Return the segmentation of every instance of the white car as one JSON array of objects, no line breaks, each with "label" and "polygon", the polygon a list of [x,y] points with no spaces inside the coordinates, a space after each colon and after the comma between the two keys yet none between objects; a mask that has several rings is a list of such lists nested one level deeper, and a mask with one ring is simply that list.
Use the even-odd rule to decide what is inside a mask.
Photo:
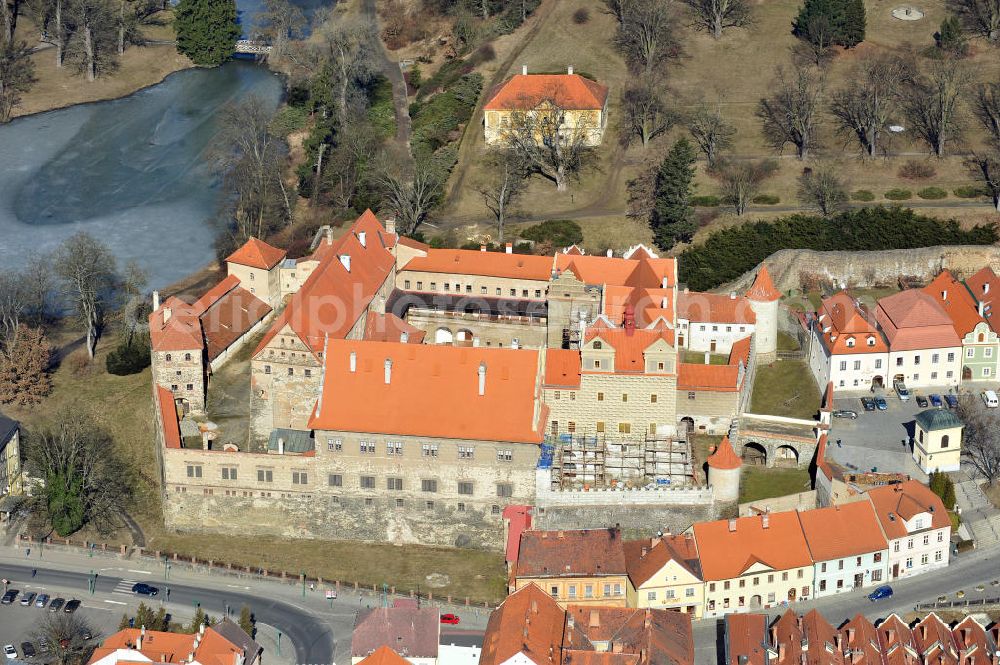
[{"label": "white car", "polygon": [[18,658],[17,652],[14,646],[10,644],[3,646],[4,653],[7,659],[14,660]]}]

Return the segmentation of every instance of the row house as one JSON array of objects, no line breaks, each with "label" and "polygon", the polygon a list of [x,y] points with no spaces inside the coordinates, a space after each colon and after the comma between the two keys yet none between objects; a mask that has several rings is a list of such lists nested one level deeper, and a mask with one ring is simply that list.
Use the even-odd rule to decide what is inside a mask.
[{"label": "row house", "polygon": [[843,290],[822,301],[821,309],[811,321],[811,334],[808,352],[810,368],[818,385],[833,384],[836,388],[859,389],[880,388],[887,385],[888,357],[888,344],[878,328],[874,317],[864,305]]},{"label": "row house", "polygon": [[1000,339],[996,330],[992,329],[984,316],[987,305],[984,301],[977,301],[969,287],[955,279],[949,271],[943,271],[923,290],[935,300],[950,317],[952,325],[962,344],[961,360],[963,381],[996,381],[1000,357]]},{"label": "row house", "polygon": [[911,289],[880,299],[874,316],[889,343],[888,374],[892,382],[903,381],[908,387],[915,388],[958,386],[962,372],[962,344],[952,325],[952,320],[940,305],[926,292],[916,289]]},{"label": "row house", "polygon": [[814,564],[815,598],[832,595],[882,583],[888,577],[888,545],[878,522],[872,504],[866,500],[840,505],[799,512],[799,518]]},{"label": "row house", "polygon": [[626,567],[630,583],[628,589],[628,603],[629,607],[669,609],[691,614],[694,619],[702,618],[704,603],[704,587],[696,544],[692,534],[669,535],[624,542]]},{"label": "row house", "polygon": [[915,480],[910,480],[902,483],[878,487],[867,492],[867,496],[874,509],[883,533],[888,543],[888,574],[890,579],[917,575],[948,566],[950,550],[951,519],[940,498],[925,485]]}]

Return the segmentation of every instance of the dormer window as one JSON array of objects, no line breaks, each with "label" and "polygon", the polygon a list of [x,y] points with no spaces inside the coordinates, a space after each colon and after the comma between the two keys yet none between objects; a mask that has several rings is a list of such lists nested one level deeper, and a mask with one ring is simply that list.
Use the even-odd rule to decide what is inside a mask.
[{"label": "dormer window", "polygon": [[869,336],[866,341],[867,345],[870,346],[874,346],[876,342],[875,337],[873,336]]},{"label": "dormer window", "polygon": [[855,345],[855,338],[851,337],[847,337],[846,343],[847,347],[854,347]]},{"label": "dormer window", "polygon": [[599,341],[595,341],[593,344],[593,349],[598,350],[602,349],[602,343]]}]

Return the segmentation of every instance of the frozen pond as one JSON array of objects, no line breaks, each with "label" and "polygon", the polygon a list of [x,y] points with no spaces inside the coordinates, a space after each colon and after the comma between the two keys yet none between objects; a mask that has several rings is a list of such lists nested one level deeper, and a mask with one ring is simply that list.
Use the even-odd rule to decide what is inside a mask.
[{"label": "frozen pond", "polygon": [[133,258],[150,273],[150,287],[160,288],[210,263],[214,258],[212,220],[219,206],[218,176],[202,159],[217,128],[217,112],[223,106],[252,94],[276,108],[282,95],[282,79],[264,67],[236,60],[219,68],[188,70],[171,75],[162,83],[122,99],[77,106],[19,119],[0,127],[0,266],[18,268],[31,252],[48,252],[77,230],[85,230],[108,244],[122,263]]}]

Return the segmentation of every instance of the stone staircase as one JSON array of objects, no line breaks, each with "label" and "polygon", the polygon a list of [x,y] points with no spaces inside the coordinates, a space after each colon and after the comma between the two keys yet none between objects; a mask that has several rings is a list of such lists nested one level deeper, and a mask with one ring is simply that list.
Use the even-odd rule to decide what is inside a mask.
[{"label": "stone staircase", "polygon": [[977,548],[992,547],[1000,543],[1000,511],[994,508],[979,486],[978,482],[970,479],[964,479],[956,484],[956,498],[958,505],[962,510],[962,519],[969,529],[976,543]]}]

